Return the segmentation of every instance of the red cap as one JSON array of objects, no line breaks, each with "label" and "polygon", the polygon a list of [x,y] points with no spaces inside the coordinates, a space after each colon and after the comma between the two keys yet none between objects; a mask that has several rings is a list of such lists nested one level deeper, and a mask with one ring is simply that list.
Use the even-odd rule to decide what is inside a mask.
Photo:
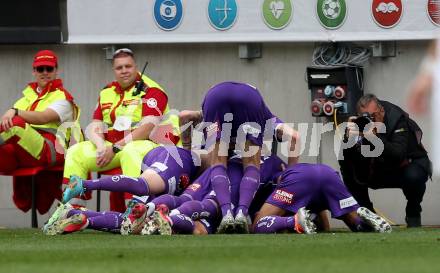
[{"label": "red cap", "polygon": [[43,66],[47,66],[56,67],[57,65],[57,57],[55,53],[53,51],[49,50],[41,50],[34,56],[33,67]]}]

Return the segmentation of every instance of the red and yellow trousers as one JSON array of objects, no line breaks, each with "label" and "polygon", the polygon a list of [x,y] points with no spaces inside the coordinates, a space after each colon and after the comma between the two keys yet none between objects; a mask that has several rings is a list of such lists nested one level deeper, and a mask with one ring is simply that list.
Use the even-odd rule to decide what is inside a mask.
[{"label": "red and yellow trousers", "polygon": [[[24,121],[22,117],[17,116],[13,118],[13,127],[6,131],[0,124],[0,172],[7,173],[23,167],[62,165],[64,161],[64,155],[55,151],[55,135],[47,132],[35,129]],[[62,175],[55,173],[43,172],[35,177],[37,194],[37,209],[42,215],[49,210],[52,204],[55,199],[60,199],[61,195]],[[31,179],[28,177],[13,177],[13,200],[17,208],[25,212],[31,208]]]}]

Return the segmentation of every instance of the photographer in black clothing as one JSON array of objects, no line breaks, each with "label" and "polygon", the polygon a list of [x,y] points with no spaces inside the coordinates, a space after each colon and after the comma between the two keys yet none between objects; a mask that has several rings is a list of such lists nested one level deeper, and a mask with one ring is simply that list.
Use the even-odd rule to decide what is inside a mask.
[{"label": "photographer in black clothing", "polygon": [[[368,194],[368,188],[376,189],[383,188],[401,188],[407,200],[406,213],[406,220],[408,227],[416,227],[421,226],[421,205],[426,187],[426,182],[431,175],[431,163],[421,142],[422,132],[418,125],[400,108],[392,103],[378,100],[376,96],[368,94],[359,99],[357,106],[359,117],[350,117],[345,136],[345,143],[352,137],[356,143],[353,147],[343,150],[343,159],[339,161],[344,182],[360,206],[366,207],[374,211],[373,205]],[[379,156],[367,157],[362,154],[362,150],[365,151],[365,144],[372,151],[375,147],[369,140],[374,138],[383,143],[383,151]],[[383,123],[387,132],[381,133],[376,128],[377,123]],[[371,123],[367,124],[370,119]]]}]

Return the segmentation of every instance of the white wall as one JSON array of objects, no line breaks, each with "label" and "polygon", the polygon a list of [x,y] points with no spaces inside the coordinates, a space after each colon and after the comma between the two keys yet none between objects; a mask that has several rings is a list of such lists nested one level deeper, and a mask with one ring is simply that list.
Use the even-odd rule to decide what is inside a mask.
[{"label": "white wall", "polygon": [[[305,69],[310,63],[314,44],[287,44],[263,44],[263,58],[250,61],[238,59],[238,45],[234,44],[140,45],[131,46],[135,53],[141,68],[145,60],[149,61],[147,73],[168,91],[171,107],[178,109],[199,108],[204,92],[213,84],[227,80],[234,80],[247,82],[258,87],[271,109],[284,121],[296,123],[300,122],[311,123],[315,121],[309,113],[310,96],[305,79]],[[106,60],[102,45],[61,45],[47,47],[54,50],[58,53],[60,60],[61,78],[64,78],[65,87],[72,92],[82,109],[81,125],[86,126],[91,117],[100,89],[108,82],[112,80],[110,61]],[[398,57],[386,59],[371,59],[364,72],[366,91],[377,94],[380,98],[389,100],[405,108],[406,88],[416,72],[426,46],[427,42],[398,42]],[[32,81],[31,69],[32,57],[36,51],[45,47],[37,45],[29,46],[4,46],[0,47],[0,80],[2,84],[0,106],[0,111],[4,113],[18,97],[25,84]],[[0,177],[0,226],[17,227],[27,227],[31,217],[16,210],[11,200],[11,177]],[[404,197],[400,190],[379,190],[371,193],[377,207],[396,223],[404,223]],[[440,219],[436,210],[440,205],[438,196],[440,187],[438,183],[429,182],[424,204],[423,224],[440,224]],[[322,161],[334,167],[338,167],[333,150],[333,133],[326,133],[322,143]],[[429,149],[430,131],[430,122],[428,118],[417,118],[425,133],[425,144]],[[316,157],[307,156],[309,149],[307,144],[306,153],[301,160],[308,162],[316,162]],[[40,224],[45,217],[40,217]],[[310,140],[310,125],[308,142]]]}]

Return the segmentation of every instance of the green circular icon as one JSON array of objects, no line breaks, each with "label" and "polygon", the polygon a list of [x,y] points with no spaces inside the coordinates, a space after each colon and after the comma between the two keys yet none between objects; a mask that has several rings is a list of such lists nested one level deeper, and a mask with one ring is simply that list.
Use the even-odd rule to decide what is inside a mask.
[{"label": "green circular icon", "polygon": [[265,22],[270,28],[275,29],[281,29],[285,27],[290,23],[292,15],[292,9],[293,11],[291,0],[265,0],[262,7],[263,11],[263,17]]},{"label": "green circular icon", "polygon": [[346,5],[345,0],[317,0],[317,14],[321,24],[326,28],[331,29],[335,29],[340,27],[344,23],[346,16]]}]

